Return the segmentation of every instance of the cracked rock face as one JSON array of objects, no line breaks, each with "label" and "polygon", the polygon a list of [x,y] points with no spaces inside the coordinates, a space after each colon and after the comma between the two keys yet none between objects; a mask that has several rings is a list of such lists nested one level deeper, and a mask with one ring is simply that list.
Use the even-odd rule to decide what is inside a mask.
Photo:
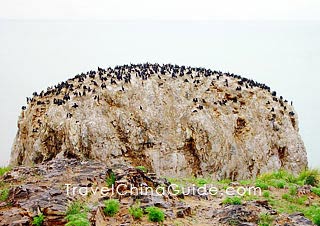
[{"label": "cracked rock face", "polygon": [[27,165],[48,161],[56,157],[69,157],[81,159],[94,159],[108,164],[123,163],[144,166],[163,176],[182,176],[195,175],[210,176],[216,179],[228,178],[236,179],[254,178],[257,174],[282,168],[295,173],[299,172],[307,166],[306,150],[298,131],[298,118],[291,104],[271,91],[269,87],[238,76],[200,68],[180,67],[172,65],[144,64],[142,65],[127,65],[93,71],[75,77],[48,89],[28,99],[28,105],[22,111],[18,121],[18,130],[11,153],[11,165]]}]

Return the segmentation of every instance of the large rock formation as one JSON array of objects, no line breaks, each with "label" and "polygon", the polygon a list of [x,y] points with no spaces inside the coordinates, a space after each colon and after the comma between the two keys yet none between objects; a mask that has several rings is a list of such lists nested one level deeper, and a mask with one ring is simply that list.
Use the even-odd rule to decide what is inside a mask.
[{"label": "large rock formation", "polygon": [[18,121],[18,130],[12,150],[11,165],[27,165],[47,161],[59,156],[99,160],[107,164],[124,163],[135,165],[143,165],[161,175],[180,176],[195,175],[210,176],[216,179],[226,178],[237,179],[255,177],[257,174],[282,168],[297,173],[307,166],[306,152],[298,130],[298,119],[293,107],[281,97],[276,97],[275,92],[271,92],[268,86],[231,74],[208,70],[201,68],[180,67],[171,65],[146,64],[119,66],[113,69],[100,69],[79,75],[45,91],[30,98],[27,107],[23,109]]}]

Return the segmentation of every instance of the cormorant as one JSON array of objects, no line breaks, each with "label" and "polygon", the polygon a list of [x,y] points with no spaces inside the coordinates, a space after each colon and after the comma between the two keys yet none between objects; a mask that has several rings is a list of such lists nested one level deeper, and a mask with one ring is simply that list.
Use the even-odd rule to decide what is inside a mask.
[{"label": "cormorant", "polygon": [[290,117],[291,116],[294,116],[295,114],[295,113],[291,111],[292,112],[289,112]]}]

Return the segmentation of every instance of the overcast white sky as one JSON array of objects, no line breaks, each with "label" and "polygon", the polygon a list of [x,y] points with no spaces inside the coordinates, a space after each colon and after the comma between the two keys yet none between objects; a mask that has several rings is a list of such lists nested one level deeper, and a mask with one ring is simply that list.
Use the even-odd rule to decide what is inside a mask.
[{"label": "overcast white sky", "polygon": [[320,0],[308,0],[230,1],[212,1],[207,0],[189,1],[171,1],[167,0],[157,1],[120,1],[102,1],[34,0],[28,1],[12,0],[8,1],[0,0],[0,100],[1,104],[0,121],[0,166],[8,163],[11,147],[17,128],[17,119],[26,96],[30,96],[35,91],[40,91],[79,73],[94,69],[98,66],[106,67],[121,64],[146,62],[173,63],[182,65],[203,66],[214,69],[233,72],[269,85],[280,94],[289,100],[293,100],[295,108],[298,113],[301,134],[307,149],[310,165],[320,167],[320,158],[318,141],[320,137],[320,120],[319,116],[320,102],[317,97],[319,90],[320,78],[319,74],[320,56]]},{"label": "overcast white sky", "polygon": [[320,0],[218,0],[127,0],[32,0],[0,0],[1,5],[0,10],[0,14],[2,18],[20,19],[70,19],[75,20],[80,19],[85,20],[90,19],[113,20],[130,20],[141,19],[164,20],[263,20],[318,20],[320,17],[319,8],[320,10]]}]

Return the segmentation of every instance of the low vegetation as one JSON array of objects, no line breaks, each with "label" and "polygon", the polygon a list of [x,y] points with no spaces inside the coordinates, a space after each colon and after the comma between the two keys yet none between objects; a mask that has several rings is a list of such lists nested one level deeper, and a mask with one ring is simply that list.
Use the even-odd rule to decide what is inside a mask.
[{"label": "low vegetation", "polygon": [[39,214],[33,218],[32,225],[39,226],[41,226],[43,224],[45,217],[41,212],[40,214]]},{"label": "low vegetation", "polygon": [[255,186],[261,188],[263,190],[267,190],[269,187],[269,185],[263,181],[258,179],[257,181],[256,179]]},{"label": "low vegetation", "polygon": [[242,201],[240,197],[236,196],[232,197],[228,197],[224,199],[222,203],[224,204],[237,205],[241,205],[242,203]]},{"label": "low vegetation", "polygon": [[315,187],[319,184],[320,174],[319,170],[313,169],[311,170],[305,170],[301,172],[298,176],[295,176],[286,171],[282,170],[270,173],[266,173],[259,176],[256,181],[255,185],[263,189],[268,189],[269,187],[273,187],[281,189],[286,188],[292,187],[293,186],[295,187],[305,185],[310,185]]},{"label": "low vegetation", "polygon": [[[263,192],[263,197],[267,199],[270,204],[280,213],[286,213],[290,214],[296,212],[301,212],[314,223],[320,226],[320,204],[316,202],[312,204],[308,198],[308,195],[304,194],[298,194],[298,188],[304,185],[309,185],[314,186],[310,189],[315,195],[320,195],[319,181],[320,175],[319,170],[312,169],[303,171],[297,176],[295,176],[285,171],[280,171],[269,173],[264,174],[258,177],[256,181],[256,186],[258,186],[262,189],[266,189],[270,187],[274,187],[280,189],[275,191],[273,196],[268,190]],[[272,225],[264,221],[259,225]]]},{"label": "low vegetation", "polygon": [[[225,205],[241,205],[245,202],[255,200],[267,200],[270,205],[279,213],[285,213],[289,214],[297,212],[301,212],[316,225],[320,226],[320,172],[317,170],[306,170],[295,176],[285,171],[279,171],[260,175],[256,180],[244,180],[232,183],[232,181],[228,180],[214,181],[209,178],[198,178],[194,177],[186,178],[168,178],[168,181],[177,185],[178,194],[182,192],[182,188],[192,185],[200,187],[206,185],[214,185],[219,187],[219,189],[232,186],[240,186],[249,187],[254,186],[262,188],[262,195],[252,195],[247,192],[242,196],[238,195],[225,197],[221,203]],[[88,213],[89,209],[81,202],[77,201],[69,204],[65,213],[67,222],[66,226],[89,226]],[[163,222],[165,218],[163,210],[157,207],[149,207],[144,210],[141,208],[140,203],[136,203],[127,210],[134,220],[142,220],[146,212],[149,221],[154,222]],[[120,202],[116,199],[110,199],[105,201],[103,211],[106,216],[113,217],[120,211]],[[275,217],[263,212],[259,218],[259,222],[257,222],[259,226],[267,226],[272,225]],[[7,201],[9,194],[9,184],[4,183],[0,190],[0,201]],[[32,224],[38,226],[43,225],[45,217],[42,213],[33,218]],[[115,175],[111,172],[106,180],[107,186],[112,186],[115,182]],[[301,192],[301,189],[306,189],[309,193]],[[308,191],[311,187],[311,192]],[[143,171],[145,169],[139,168]]]},{"label": "low vegetation", "polygon": [[[270,205],[278,212],[292,214],[290,213],[300,212],[304,214],[305,216],[316,224],[320,226],[320,200],[316,197],[320,196],[320,171],[315,169],[303,170],[299,175],[294,175],[284,170],[277,171],[263,174],[259,176],[254,180],[242,180],[238,182],[239,186],[249,187],[253,186],[261,188],[262,192],[261,196],[246,194],[242,196],[226,197],[222,202],[223,204],[236,205],[241,205],[244,201],[261,200],[267,200]],[[210,185],[214,185],[219,187],[219,189],[224,189],[232,185],[231,180],[227,179],[215,181],[209,178],[199,178],[191,177],[189,178],[168,178],[169,182],[176,184],[179,188],[186,187],[193,184],[197,186]],[[272,225],[273,218],[269,215],[263,213],[260,217],[259,225],[262,226]],[[305,185],[311,186],[311,194],[304,194],[299,192],[299,188]],[[310,199],[309,195],[313,195],[315,198]]]},{"label": "low vegetation", "polygon": [[313,206],[306,208],[303,212],[305,215],[307,217],[313,221],[313,223],[317,225],[318,226],[320,226],[320,205],[313,205]]},{"label": "low vegetation", "polygon": [[141,219],[143,216],[143,210],[140,206],[140,203],[138,203],[134,205],[129,208],[129,212],[131,216],[135,219]]},{"label": "low vegetation", "polygon": [[182,178],[167,178],[171,183],[175,183],[183,185],[195,185],[199,187],[208,184],[218,183],[210,178],[198,177],[196,177],[192,176],[194,177]]},{"label": "low vegetation", "polygon": [[263,195],[264,198],[270,198],[270,191],[263,191],[262,195]]},{"label": "low vegetation", "polygon": [[310,190],[315,194],[320,197],[320,187],[315,187]]},{"label": "low vegetation", "polygon": [[144,166],[136,166],[136,169],[140,170],[145,173],[148,171],[146,167]]},{"label": "low vegetation", "polygon": [[164,220],[165,215],[163,211],[160,208],[156,207],[149,207],[145,209],[148,214],[148,219],[153,222],[163,222]]},{"label": "low vegetation", "polygon": [[241,180],[240,179],[239,184],[243,186],[250,185],[252,184],[252,180]]},{"label": "low vegetation", "polygon": [[9,167],[0,167],[0,176],[2,176],[7,172],[11,170],[11,168]]},{"label": "low vegetation", "polygon": [[9,195],[9,188],[5,188],[1,190],[0,191],[0,201],[2,201],[2,202],[7,200]]},{"label": "low vegetation", "polygon": [[65,225],[68,226],[90,226],[90,223],[88,219],[88,213],[89,209],[82,203],[78,201],[77,201],[70,204],[69,205],[65,214],[66,214],[66,220],[69,222]]},{"label": "low vegetation", "polygon": [[256,195],[252,194],[249,194],[247,191],[244,196],[241,197],[241,200],[248,201],[258,200],[260,197]]},{"label": "low vegetation", "polygon": [[112,187],[113,184],[114,186],[116,179],[115,175],[112,171],[106,179],[106,183],[108,187]]},{"label": "low vegetation", "polygon": [[293,185],[294,186],[290,186],[289,189],[289,194],[293,196],[297,194],[297,186]]},{"label": "low vegetation", "polygon": [[263,213],[261,214],[260,215],[259,226],[271,226],[274,219],[274,218],[267,213]]},{"label": "low vegetation", "polygon": [[297,179],[299,181],[303,183],[303,184],[307,184],[313,186],[317,186],[319,184],[320,176],[320,171],[316,169],[312,169],[310,170],[306,170],[300,173]]},{"label": "low vegetation", "polygon": [[105,205],[104,210],[105,215],[113,217],[111,216],[113,216],[118,212],[120,208],[120,204],[118,200],[114,199],[109,199],[104,202]]}]

